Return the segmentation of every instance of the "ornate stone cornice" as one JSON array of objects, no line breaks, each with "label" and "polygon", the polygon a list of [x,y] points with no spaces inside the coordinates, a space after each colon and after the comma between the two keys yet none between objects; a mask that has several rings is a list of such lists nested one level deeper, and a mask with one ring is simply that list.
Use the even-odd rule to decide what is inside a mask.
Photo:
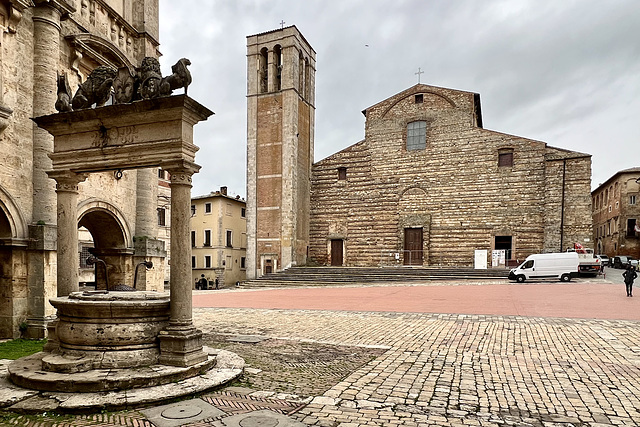
[{"label": "ornate stone cornice", "polygon": [[76,11],[76,10],[72,3],[66,0],[35,0],[35,6],[37,7],[44,6],[48,6],[58,10],[63,18]]},{"label": "ornate stone cornice", "polygon": [[17,26],[20,21],[25,10],[29,7],[35,6],[32,0],[11,0],[7,8],[9,13],[8,20],[7,29],[9,33],[15,33],[17,30]]}]

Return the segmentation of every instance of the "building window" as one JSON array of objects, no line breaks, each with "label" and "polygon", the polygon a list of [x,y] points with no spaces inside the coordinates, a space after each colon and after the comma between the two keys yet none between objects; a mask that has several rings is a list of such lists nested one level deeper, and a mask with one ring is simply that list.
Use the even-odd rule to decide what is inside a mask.
[{"label": "building window", "polygon": [[226,233],[226,246],[228,247],[232,247],[232,232],[231,230],[227,230]]},{"label": "building window", "polygon": [[616,201],[615,206],[616,209],[620,208],[619,207],[619,203],[620,202]]},{"label": "building window", "polygon": [[205,268],[211,268],[211,256],[209,255],[205,255],[204,259],[205,263]]},{"label": "building window", "polygon": [[631,205],[635,205],[636,203],[636,197],[635,195],[631,195],[629,199],[629,204]]},{"label": "building window", "polygon": [[611,212],[612,210],[612,205],[609,205],[608,208],[608,212]]},{"label": "building window", "polygon": [[246,217],[246,208],[241,208],[241,217],[244,218]]},{"label": "building window", "polygon": [[627,219],[627,237],[635,237],[635,231],[636,223],[636,219],[632,218],[628,218],[630,219]]},{"label": "building window", "polygon": [[346,180],[347,178],[347,168],[345,167],[339,167],[338,170],[338,179],[341,180]]},{"label": "building window", "polygon": [[191,247],[196,247],[196,231],[191,231]]},{"label": "building window", "polygon": [[416,104],[421,103],[423,103],[423,94],[416,94],[414,98]]},{"label": "building window", "polygon": [[423,150],[426,148],[426,121],[415,121],[407,124],[407,131],[406,148],[408,151]]},{"label": "building window", "polygon": [[233,211],[232,207],[230,203],[227,203],[226,206],[226,214],[227,216],[231,216]]},{"label": "building window", "polygon": [[192,269],[195,269],[196,267],[196,258],[197,257],[193,256],[191,258],[191,263]]},{"label": "building window", "polygon": [[158,178],[163,179],[165,179],[165,172],[162,168],[158,169]]},{"label": "building window", "polygon": [[166,217],[165,219],[166,210],[163,208],[159,208],[157,209],[158,219],[158,225],[161,226],[166,226]]},{"label": "building window", "polygon": [[498,166],[501,167],[512,167],[513,165],[513,150],[509,149],[510,150],[500,150],[498,154]]},{"label": "building window", "polygon": [[205,214],[210,213],[211,213],[211,203],[205,203]]},{"label": "building window", "polygon": [[81,247],[80,260],[80,268],[92,268],[92,266],[88,265],[87,262],[87,258],[88,258],[92,255],[90,252],[91,247],[87,246],[83,246]]},{"label": "building window", "polygon": [[204,233],[204,245],[202,246],[211,246],[211,230],[205,230]]},{"label": "building window", "polygon": [[192,217],[195,216],[196,212],[196,206],[197,205],[193,204],[191,206],[191,215]]},{"label": "building window", "polygon": [[245,269],[246,267],[246,259],[245,257],[241,257],[241,263],[240,267],[241,269]]}]

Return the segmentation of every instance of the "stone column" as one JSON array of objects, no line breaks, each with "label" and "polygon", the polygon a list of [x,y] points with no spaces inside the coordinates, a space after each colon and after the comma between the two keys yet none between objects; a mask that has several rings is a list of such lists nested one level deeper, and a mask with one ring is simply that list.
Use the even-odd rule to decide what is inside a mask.
[{"label": "stone column", "polygon": [[78,244],[78,224],[77,215],[78,193],[78,184],[86,179],[86,175],[67,171],[59,172],[49,172],[49,176],[56,180],[57,206],[57,286],[57,297],[67,296],[72,292],[79,291],[78,274],[79,261]]},{"label": "stone column", "polygon": [[193,327],[192,316],[191,252],[190,239],[190,215],[192,176],[200,167],[193,163],[186,161],[179,161],[161,166],[170,173],[171,201],[171,236],[170,250],[172,258],[170,276],[170,317],[169,326],[159,334],[160,344],[160,354],[159,363],[174,366],[192,366],[207,360],[208,356],[202,349],[202,332]]},{"label": "stone column", "polygon": [[161,274],[149,274],[143,267],[139,270],[137,290],[151,290],[164,291],[164,272],[166,252],[162,241],[158,239],[158,220],[157,216],[158,198],[158,181],[157,168],[137,169],[136,190],[136,220],[134,242],[135,251],[133,261],[133,267],[144,261],[152,261],[155,269]]}]

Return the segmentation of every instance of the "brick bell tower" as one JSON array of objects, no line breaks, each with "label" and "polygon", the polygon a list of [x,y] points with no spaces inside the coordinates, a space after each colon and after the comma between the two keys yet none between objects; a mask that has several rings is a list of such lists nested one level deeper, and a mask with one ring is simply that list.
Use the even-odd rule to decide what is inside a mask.
[{"label": "brick bell tower", "polygon": [[309,239],[310,177],[313,158],[315,104],[315,52],[295,26],[291,26],[247,37],[247,279],[306,263]]}]

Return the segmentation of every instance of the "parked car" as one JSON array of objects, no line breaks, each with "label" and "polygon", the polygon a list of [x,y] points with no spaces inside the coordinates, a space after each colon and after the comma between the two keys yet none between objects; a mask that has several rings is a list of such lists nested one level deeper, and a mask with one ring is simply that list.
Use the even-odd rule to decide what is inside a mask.
[{"label": "parked car", "polygon": [[596,255],[596,259],[597,257],[600,261],[602,266],[605,267],[610,265],[610,260],[608,256],[603,254],[599,255]]},{"label": "parked car", "polygon": [[623,268],[625,269],[633,265],[633,266],[637,268],[638,266],[638,260],[632,257],[626,256],[617,256],[613,258],[613,267],[616,268]]}]

